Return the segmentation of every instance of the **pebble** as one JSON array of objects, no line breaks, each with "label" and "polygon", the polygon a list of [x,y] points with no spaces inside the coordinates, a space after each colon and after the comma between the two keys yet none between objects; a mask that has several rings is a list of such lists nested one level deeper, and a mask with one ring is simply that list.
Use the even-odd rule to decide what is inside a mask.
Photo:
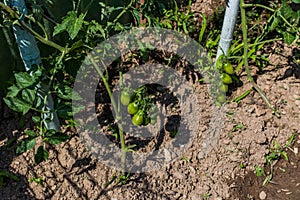
[{"label": "pebble", "polygon": [[294,147],[294,152],[297,156],[298,152],[298,148],[296,147]]},{"label": "pebble", "polygon": [[263,190],[261,193],[260,191],[259,198],[262,200],[266,199],[267,195]]}]

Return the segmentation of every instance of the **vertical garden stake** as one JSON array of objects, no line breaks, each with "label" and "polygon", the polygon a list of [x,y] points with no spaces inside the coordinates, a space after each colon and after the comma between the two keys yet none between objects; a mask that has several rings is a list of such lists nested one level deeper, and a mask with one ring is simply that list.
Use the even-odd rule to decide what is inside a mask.
[{"label": "vertical garden stake", "polygon": [[[21,57],[23,61],[26,71],[29,71],[33,65],[37,65],[41,64],[40,52],[37,46],[36,40],[33,35],[32,35],[27,31],[21,28],[14,24],[13,28],[14,34],[17,42]],[[49,120],[45,120],[45,125],[48,130],[52,129],[56,131],[60,131],[60,125],[58,117],[54,109],[54,104],[53,100],[52,95],[47,93],[48,89],[40,85],[35,86],[40,89],[38,90],[38,94],[43,100],[47,94],[46,106],[46,110],[50,112],[44,113],[45,119],[51,119]],[[9,0],[4,2],[9,6],[18,9],[22,15],[26,15],[27,11],[26,6],[24,0]],[[24,17],[22,17],[18,20],[23,20]]]},{"label": "vertical garden stake", "polygon": [[226,3],[226,9],[223,23],[221,35],[217,52],[216,61],[222,54],[227,55],[232,39],[235,25],[239,8],[239,0],[227,0]]}]

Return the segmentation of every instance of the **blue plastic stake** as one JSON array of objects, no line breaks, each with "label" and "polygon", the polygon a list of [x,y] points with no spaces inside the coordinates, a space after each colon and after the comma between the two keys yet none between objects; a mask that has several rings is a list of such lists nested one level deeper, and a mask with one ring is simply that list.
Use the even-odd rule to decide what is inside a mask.
[{"label": "blue plastic stake", "polygon": [[217,52],[216,61],[222,54],[227,55],[228,53],[228,51],[230,47],[233,35],[234,29],[236,23],[240,0],[228,0],[227,3],[222,30],[218,48]]},{"label": "blue plastic stake", "polygon": [[[40,52],[37,46],[36,40],[33,35],[32,35],[27,31],[23,29],[18,26],[14,25],[13,28],[15,37],[17,42],[21,57],[23,61],[26,71],[29,71],[33,65],[37,65],[41,64]],[[44,114],[45,119],[51,119],[46,121],[45,125],[48,130],[53,129],[60,132],[60,123],[57,115],[54,109],[54,104],[53,99],[50,93],[47,98],[46,106],[46,110],[50,112]],[[5,1],[6,5],[12,7],[16,7],[22,14],[22,18],[19,20],[23,20],[23,15],[27,14],[26,4],[25,4],[24,0],[12,0],[8,1]],[[35,86],[40,89],[39,90],[38,94],[43,100],[45,96],[47,89],[46,89],[39,85]]]}]

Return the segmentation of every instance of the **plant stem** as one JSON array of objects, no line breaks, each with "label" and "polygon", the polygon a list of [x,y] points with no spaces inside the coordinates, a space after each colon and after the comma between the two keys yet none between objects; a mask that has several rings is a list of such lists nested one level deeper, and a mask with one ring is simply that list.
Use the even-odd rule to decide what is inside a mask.
[{"label": "plant stem", "polygon": [[243,39],[244,47],[244,64],[247,75],[249,81],[257,92],[258,92],[267,105],[278,118],[280,118],[280,114],[278,110],[276,109],[275,109],[266,96],[256,83],[254,81],[251,75],[248,62],[248,50],[247,33],[247,29],[246,14],[244,6],[244,0],[241,0],[240,3],[241,14],[242,28]]},{"label": "plant stem", "polygon": [[[248,46],[249,48],[255,46],[257,46],[261,44],[270,43],[276,41],[280,41],[284,39],[282,38],[274,38],[276,39],[263,40],[265,41],[257,42],[252,44],[248,44]],[[232,50],[230,51],[236,51],[242,47],[244,46],[244,42],[243,42],[237,46]]]},{"label": "plant stem", "polygon": [[[241,10],[243,6],[243,8],[252,7],[259,7],[265,9],[266,9],[274,13],[278,11],[276,10],[275,10],[267,6],[260,4],[248,4],[242,3],[241,6]],[[289,26],[296,32],[298,33],[296,34],[300,34],[298,30],[291,24],[290,24],[284,16],[280,13],[277,14],[279,14],[278,16]]]},{"label": "plant stem", "polygon": [[133,0],[130,1],[130,2],[119,14],[113,21],[113,23],[116,23],[119,18],[124,14],[126,13],[128,9],[132,6]]},{"label": "plant stem", "polygon": [[61,52],[68,52],[68,49],[65,48],[55,43],[50,40],[45,39],[45,38],[36,32],[27,25],[24,21],[20,21],[21,26],[33,35],[41,42],[49,46],[53,47]]},{"label": "plant stem", "polygon": [[[25,29],[33,35],[41,42],[49,46],[53,47],[57,49],[61,52],[67,52],[69,51],[65,48],[47,39],[47,37],[45,38],[36,32],[26,24],[23,20],[19,20],[20,19],[20,15],[15,12],[14,10],[2,3],[0,3],[0,7],[1,7],[8,12],[13,19],[18,19],[19,24]],[[35,22],[32,18],[25,16],[27,18],[31,21]],[[44,32],[45,32],[44,28],[41,28],[43,31]],[[41,27],[41,24],[37,24],[40,26]]]},{"label": "plant stem", "polygon": [[[41,115],[41,119],[45,118],[44,117],[44,114],[50,111],[46,111],[47,104],[48,98],[48,97],[51,93],[51,92],[50,88],[54,80],[55,74],[56,76],[57,69],[57,65],[60,65],[62,62],[63,57],[65,56],[65,52],[63,52],[56,64],[51,75],[48,85],[46,89],[45,96],[44,94],[44,99]],[[41,120],[40,123],[40,133],[42,134],[42,138],[44,136],[43,129],[43,120]],[[42,89],[43,89],[42,85],[41,88]]]},{"label": "plant stem", "polygon": [[[122,152],[121,162],[123,171],[123,173],[125,173],[126,167],[125,160],[126,162],[126,154],[127,150],[125,142],[125,140],[122,123],[122,117],[121,113],[118,108],[115,100],[113,96],[110,88],[106,78],[103,74],[101,70],[95,61],[90,53],[86,51],[86,53],[89,59],[95,68],[97,72],[100,76],[108,93],[114,112],[115,110],[117,122],[119,130],[120,140]],[[101,60],[103,66],[104,66],[106,70],[105,63]]]}]

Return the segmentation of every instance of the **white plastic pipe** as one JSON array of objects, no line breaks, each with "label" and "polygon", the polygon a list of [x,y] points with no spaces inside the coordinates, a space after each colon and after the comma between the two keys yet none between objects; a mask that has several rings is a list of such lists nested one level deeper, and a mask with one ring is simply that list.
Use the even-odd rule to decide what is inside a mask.
[{"label": "white plastic pipe", "polygon": [[[26,71],[30,70],[33,65],[37,65],[41,64],[40,52],[37,46],[36,40],[35,39],[33,35],[32,35],[27,31],[23,29],[18,26],[14,25],[13,27],[14,33],[18,46],[20,53],[20,55],[23,61]],[[51,94],[47,96],[46,107],[46,109],[51,112],[49,113],[45,113],[43,117],[52,119],[52,120],[45,122],[45,125],[48,130],[53,129],[56,131],[60,131],[60,123],[57,115],[55,111],[54,110],[54,104],[53,99]],[[27,13],[26,5],[24,1],[25,0],[6,0],[5,2],[8,6],[12,7],[16,7],[22,13],[26,15]],[[47,90],[44,88],[38,85],[39,86],[35,86],[41,90],[38,94],[43,100],[44,98]]]},{"label": "white plastic pipe", "polygon": [[228,53],[228,51],[230,47],[233,35],[234,29],[236,23],[240,0],[228,0],[227,3],[224,19],[222,29],[221,35],[217,52],[216,61],[222,54],[227,55]]}]

